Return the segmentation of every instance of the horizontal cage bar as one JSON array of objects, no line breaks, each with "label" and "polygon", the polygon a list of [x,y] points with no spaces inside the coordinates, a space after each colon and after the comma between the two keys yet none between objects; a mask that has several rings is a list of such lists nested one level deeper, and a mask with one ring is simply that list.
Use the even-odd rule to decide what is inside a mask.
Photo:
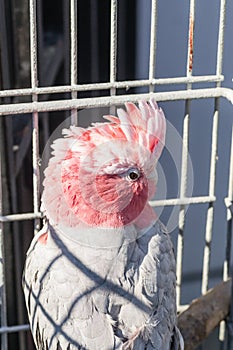
[{"label": "horizontal cage bar", "polygon": [[0,105],[0,116],[12,114],[32,113],[36,111],[39,112],[45,112],[63,110],[67,110],[77,108],[85,108],[104,107],[114,105],[119,105],[129,101],[133,102],[137,102],[141,100],[148,100],[153,97],[157,101],[168,101],[192,99],[200,99],[221,97],[225,98],[233,104],[233,90],[226,88],[218,88],[203,89],[189,90],[183,90],[166,92],[142,94],[109,96],[107,97],[87,98],[51,101],[23,103]]}]

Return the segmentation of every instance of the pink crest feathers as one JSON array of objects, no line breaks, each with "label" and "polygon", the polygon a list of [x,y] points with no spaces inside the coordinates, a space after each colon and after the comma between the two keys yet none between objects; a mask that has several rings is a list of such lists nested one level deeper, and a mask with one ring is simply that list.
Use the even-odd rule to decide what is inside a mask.
[{"label": "pink crest feathers", "polygon": [[118,117],[109,115],[103,117],[109,121],[105,123],[96,123],[86,129],[72,126],[68,129],[63,130],[64,137],[56,140],[52,146],[53,150],[53,155],[45,172],[44,189],[42,196],[42,209],[52,225],[64,224],[71,227],[76,227],[83,221],[89,224],[108,223],[114,221],[116,225],[130,221],[134,212],[132,220],[136,220],[135,215],[139,216],[149,204],[147,204],[151,180],[140,178],[138,182],[130,184],[123,179],[128,169],[141,169],[145,166],[144,172],[154,168],[163,148],[165,141],[166,125],[165,116],[154,100],[150,100],[147,104],[145,101],[139,102],[138,107],[132,103],[125,103],[126,110],[118,109]]},{"label": "pink crest feathers", "polygon": [[126,111],[122,109],[117,109],[118,117],[108,116],[104,116],[104,118],[114,123],[117,123],[123,132],[127,140],[131,142],[136,142],[145,147],[152,153],[154,153],[157,160],[160,156],[165,143],[166,127],[166,122],[164,114],[161,108],[159,108],[155,100],[151,99],[148,104],[144,101],[139,101],[139,108],[133,103],[125,103]]}]

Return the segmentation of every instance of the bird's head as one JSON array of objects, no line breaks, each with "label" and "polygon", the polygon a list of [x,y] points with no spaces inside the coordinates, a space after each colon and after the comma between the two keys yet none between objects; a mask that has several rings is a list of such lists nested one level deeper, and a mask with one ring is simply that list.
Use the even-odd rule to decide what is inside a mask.
[{"label": "bird's head", "polygon": [[152,100],[148,103],[139,101],[139,109],[132,103],[125,103],[126,110],[118,109],[118,117],[104,116],[109,122],[95,124],[87,129],[73,127],[64,131],[65,137],[54,142],[54,157],[50,160],[49,165],[45,172],[44,189],[42,200],[43,209],[50,222],[54,225],[61,223],[73,227],[82,223],[97,227],[118,227],[133,224],[143,227],[148,226],[155,218],[155,214],[147,201],[154,195],[157,179],[156,164],[164,146],[166,126],[163,111],[157,107],[156,102]]}]

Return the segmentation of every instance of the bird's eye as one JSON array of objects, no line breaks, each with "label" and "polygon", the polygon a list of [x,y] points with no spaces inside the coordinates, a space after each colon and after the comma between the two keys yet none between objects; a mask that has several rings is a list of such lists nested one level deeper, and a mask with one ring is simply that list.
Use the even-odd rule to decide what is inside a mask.
[{"label": "bird's eye", "polygon": [[129,170],[127,175],[127,179],[131,181],[135,181],[140,177],[140,173],[138,169],[134,168],[136,169],[131,169]]}]

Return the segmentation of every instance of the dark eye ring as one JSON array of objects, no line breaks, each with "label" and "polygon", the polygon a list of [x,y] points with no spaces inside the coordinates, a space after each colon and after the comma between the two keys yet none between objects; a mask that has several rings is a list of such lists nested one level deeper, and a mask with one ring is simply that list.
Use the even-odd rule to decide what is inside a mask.
[{"label": "dark eye ring", "polygon": [[138,178],[140,177],[140,171],[139,173],[138,169],[131,169],[128,171],[127,178],[127,179],[131,181],[135,181],[139,179]]}]

